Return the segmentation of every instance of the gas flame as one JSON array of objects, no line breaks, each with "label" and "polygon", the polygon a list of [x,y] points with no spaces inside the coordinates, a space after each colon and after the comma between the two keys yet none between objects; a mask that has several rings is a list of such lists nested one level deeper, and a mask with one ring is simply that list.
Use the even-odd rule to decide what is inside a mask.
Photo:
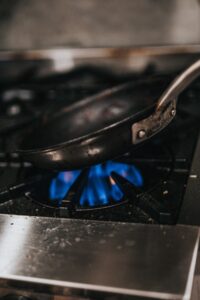
[{"label": "gas flame", "polygon": [[[120,188],[112,177],[111,173],[115,172],[125,178],[136,187],[141,187],[143,184],[143,178],[139,170],[133,165],[122,163],[109,161],[105,163],[93,166],[90,168],[87,181],[85,186],[80,197],[80,206],[87,206],[92,207],[97,206],[108,205],[111,200],[117,202],[123,199],[123,193]],[[53,179],[50,186],[50,199],[60,201],[60,205],[62,203],[62,199],[65,197],[69,190],[72,185],[78,177],[81,171],[68,171],[59,173],[56,178]]]},{"label": "gas flame", "polygon": [[53,200],[62,201],[65,196],[68,192],[70,188],[80,174],[80,171],[71,171],[67,172],[62,172],[58,173],[57,177],[56,177],[51,181],[49,193],[50,195],[50,199]]}]

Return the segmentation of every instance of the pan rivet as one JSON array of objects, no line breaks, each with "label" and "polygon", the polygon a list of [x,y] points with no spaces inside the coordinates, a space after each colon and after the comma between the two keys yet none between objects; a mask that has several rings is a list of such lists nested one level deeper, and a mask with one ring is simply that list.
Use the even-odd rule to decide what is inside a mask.
[{"label": "pan rivet", "polygon": [[177,111],[173,108],[171,111],[171,115],[174,116],[175,116],[176,112]]},{"label": "pan rivet", "polygon": [[143,129],[139,131],[138,134],[138,138],[142,139],[143,138],[147,135],[146,134],[145,129],[144,131]]}]

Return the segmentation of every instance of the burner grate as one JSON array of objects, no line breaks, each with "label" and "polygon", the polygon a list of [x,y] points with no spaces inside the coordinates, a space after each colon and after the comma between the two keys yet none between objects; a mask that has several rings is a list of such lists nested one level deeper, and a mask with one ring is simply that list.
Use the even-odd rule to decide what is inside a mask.
[{"label": "burner grate", "polygon": [[[154,220],[154,222],[162,222],[161,215],[170,215],[167,221],[169,223],[174,221],[168,207],[160,200],[165,197],[164,188],[164,181],[166,183],[173,170],[173,157],[169,150],[165,147],[158,147],[157,143],[148,146],[147,153],[140,150],[136,153],[129,153],[117,161],[108,162],[101,165],[94,166],[87,170],[56,173],[41,182],[26,194],[28,199],[40,205],[60,211],[68,216],[78,217],[90,214],[90,217],[98,218],[107,214],[112,216],[112,210],[116,208],[120,210],[123,206],[127,208],[125,214],[137,214],[139,221],[141,216],[145,215],[148,220]],[[163,196],[159,198],[153,195],[153,191],[163,189]],[[118,220],[123,220],[124,216],[118,215]],[[136,158],[140,153],[141,157]],[[156,150],[158,157],[156,160]]]}]

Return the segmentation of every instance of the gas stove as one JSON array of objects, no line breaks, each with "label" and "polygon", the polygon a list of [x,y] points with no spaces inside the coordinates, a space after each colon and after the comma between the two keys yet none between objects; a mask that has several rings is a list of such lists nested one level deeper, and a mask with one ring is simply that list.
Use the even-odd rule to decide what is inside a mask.
[{"label": "gas stove", "polygon": [[28,77],[24,75],[16,82],[6,82],[2,84],[0,97],[2,105],[1,118],[1,140],[0,147],[1,154],[0,203],[0,213],[5,213],[36,216],[64,217],[69,218],[148,223],[175,224],[179,215],[185,192],[187,180],[190,173],[190,168],[198,136],[200,113],[198,106],[200,95],[200,81],[198,80],[181,95],[176,119],[171,126],[157,137],[120,157],[86,169],[73,170],[60,172],[42,170],[21,159],[18,154],[14,152],[13,147],[24,132],[24,126],[28,127],[28,123],[39,115],[54,102],[60,102],[63,106],[63,101],[72,102],[127,81],[154,75],[159,72],[155,67],[147,65],[145,70],[137,75],[134,71],[121,75],[116,73],[111,69],[95,66],[87,66],[77,67],[66,73],[59,74],[55,73],[45,75],[40,78],[31,73]]},{"label": "gas stove", "polygon": [[[199,54],[198,49],[192,54],[181,53],[181,49],[165,48],[152,48],[138,54],[138,50],[131,49],[121,50],[105,49],[71,50],[33,51],[14,55],[8,52],[2,54],[3,59],[1,63],[3,67],[0,92],[0,100],[1,106],[0,121],[0,213],[3,221],[12,214],[15,221],[8,221],[10,225],[30,217],[37,217],[44,231],[45,224],[55,224],[55,228],[59,227],[59,221],[72,229],[85,224],[95,228],[102,224],[109,227],[109,232],[113,232],[110,224],[115,224],[116,228],[120,227],[123,221],[123,228],[139,228],[145,224],[146,228],[155,228],[156,224],[165,225],[188,224],[199,225],[198,216],[193,217],[199,206],[197,202],[198,194],[193,192],[198,190],[198,166],[200,110],[199,104],[200,96],[200,79],[196,80],[180,97],[178,107],[177,116],[169,127],[150,141],[144,143],[121,156],[91,167],[83,169],[62,171],[49,171],[41,169],[22,159],[14,149],[29,126],[33,122],[56,102],[61,105],[65,102],[70,103],[125,82],[158,75],[174,76],[189,62],[194,61]],[[70,53],[74,65],[66,66],[64,71],[62,63]],[[61,248],[65,248],[66,244],[64,233],[58,237],[61,241]],[[81,232],[75,239],[78,243],[82,238]],[[55,68],[62,64],[62,73]],[[106,243],[106,237],[100,239],[102,244]],[[122,294],[114,288],[113,293]],[[83,290],[90,290],[91,286],[87,286]],[[194,198],[189,201],[192,192]],[[91,52],[93,56],[89,59]]]}]

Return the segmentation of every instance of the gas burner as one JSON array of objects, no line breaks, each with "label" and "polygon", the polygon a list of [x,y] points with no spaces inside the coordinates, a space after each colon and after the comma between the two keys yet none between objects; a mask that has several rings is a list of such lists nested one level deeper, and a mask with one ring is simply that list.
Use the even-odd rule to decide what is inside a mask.
[{"label": "gas burner", "polygon": [[[62,172],[49,174],[36,184],[31,190],[26,193],[26,197],[30,200],[42,206],[56,210],[64,214],[64,210],[68,216],[77,217],[81,215],[88,214],[92,217],[97,218],[97,214],[102,219],[107,213],[112,215],[113,209],[119,209],[125,206],[127,209],[126,213],[128,220],[128,215],[138,213],[144,217],[144,213],[147,219],[160,222],[160,216],[168,213],[169,207],[166,208],[164,200],[157,199],[152,195],[156,192],[160,198],[166,197],[170,190],[166,192],[168,179],[173,170],[174,162],[172,153],[167,147],[159,145],[157,141],[150,144],[146,150],[142,147],[132,153],[127,154],[121,158],[115,161],[110,161],[97,165],[93,166],[88,169]],[[162,197],[159,192],[161,190]],[[120,216],[117,217],[120,221]]]},{"label": "gas burner", "polygon": [[127,201],[126,193],[124,193],[121,184],[123,181],[127,181],[133,188],[139,188],[143,186],[143,178],[139,169],[132,164],[125,163],[114,161],[109,161],[105,163],[93,166],[86,170],[69,171],[57,173],[54,177],[47,180],[44,186],[44,194],[36,195],[32,196],[32,198],[40,203],[53,207],[64,208],[68,208],[73,206],[76,211],[81,210],[89,210],[104,209],[118,205]]},{"label": "gas burner", "polygon": [[[83,209],[95,209],[117,204],[121,202],[125,197],[122,190],[115,177],[120,176],[125,180],[129,181],[133,186],[138,188],[143,186],[143,179],[142,175],[138,169],[133,165],[126,164],[119,162],[109,161],[105,163],[93,166],[88,170],[86,176],[85,180],[85,184],[81,190],[79,199],[76,201],[78,206]],[[62,202],[65,198],[67,199],[70,189],[76,180],[79,180],[80,171],[70,171],[59,173],[52,181],[50,185],[49,194],[50,200],[54,202],[57,201],[58,205],[62,207]]]}]

